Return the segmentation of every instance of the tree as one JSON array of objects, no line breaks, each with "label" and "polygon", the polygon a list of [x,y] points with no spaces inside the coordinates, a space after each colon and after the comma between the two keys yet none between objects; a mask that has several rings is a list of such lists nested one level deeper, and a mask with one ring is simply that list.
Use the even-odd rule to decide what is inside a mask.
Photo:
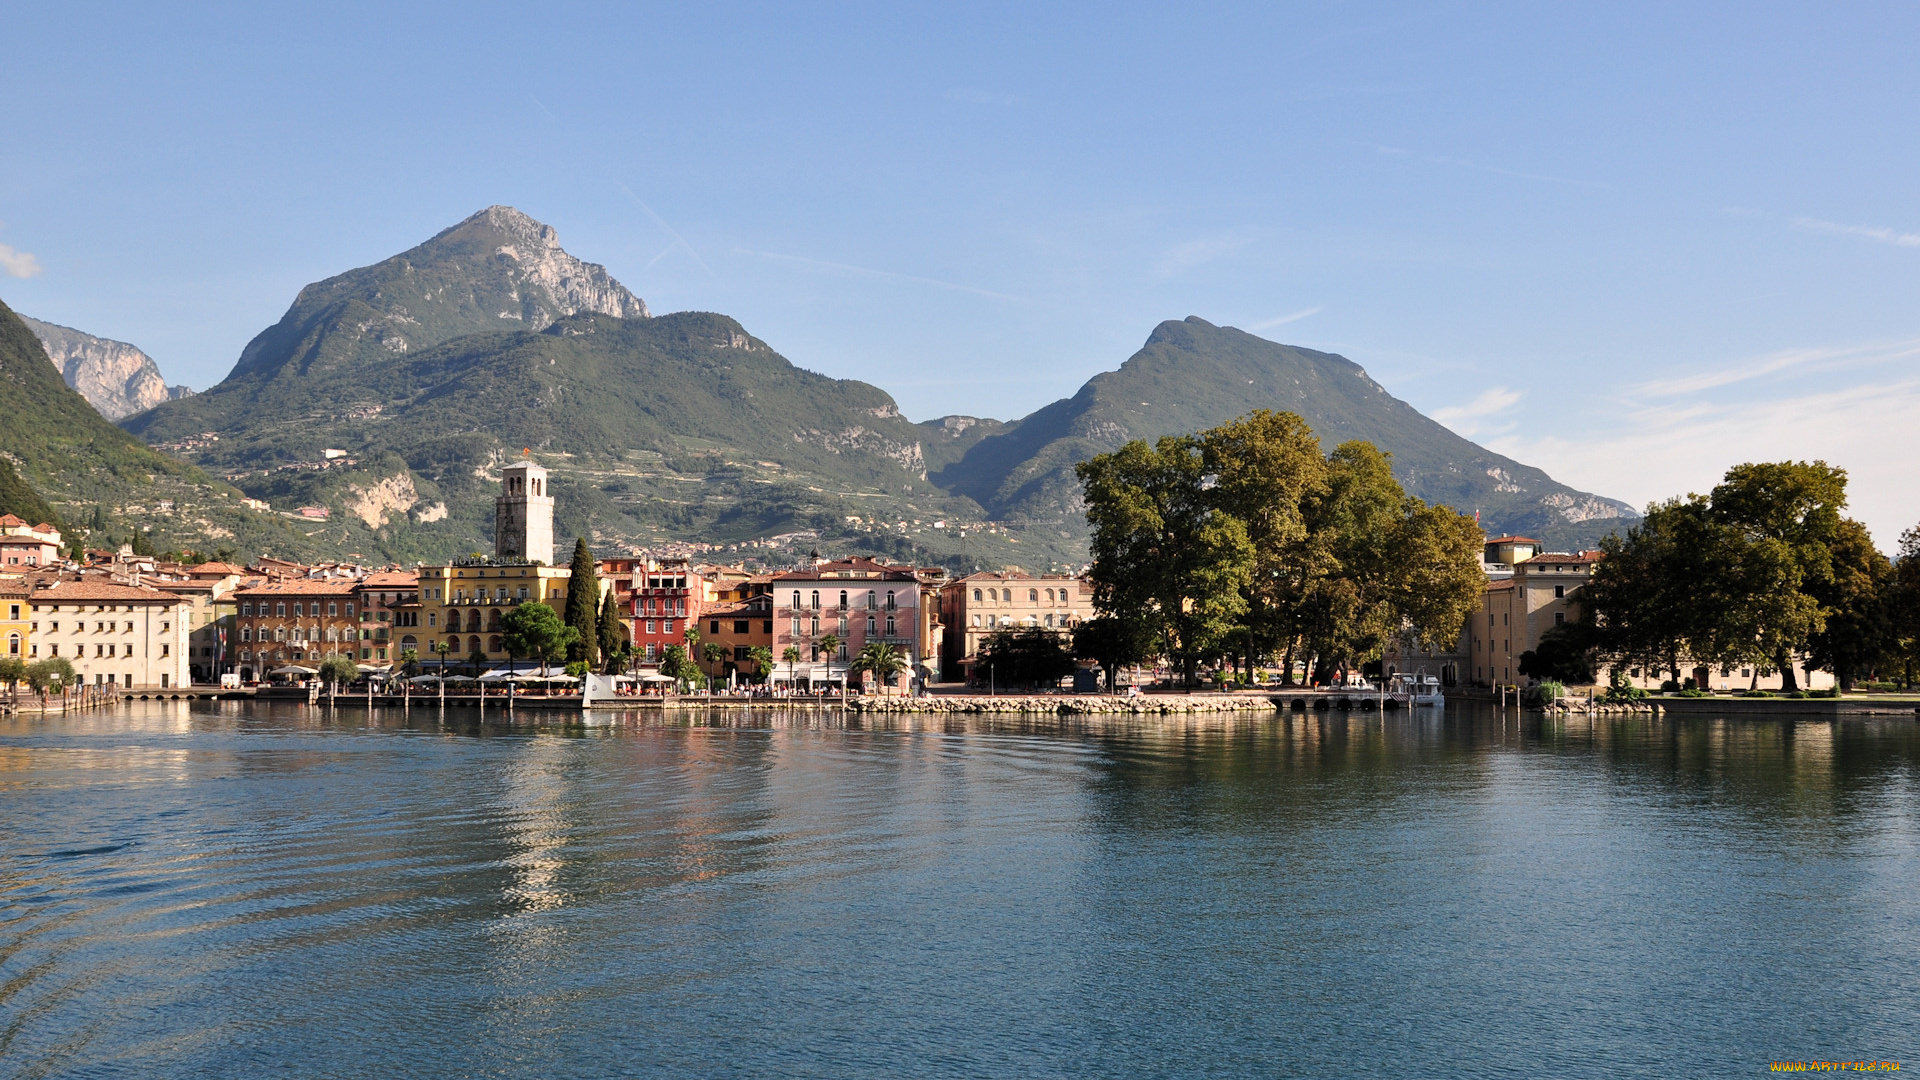
[{"label": "tree", "polygon": [[420,658],[417,649],[412,647],[408,647],[401,650],[398,657],[402,671],[413,671],[417,668]]},{"label": "tree", "polygon": [[1091,538],[1093,599],[1098,612],[1127,622],[1132,633],[1155,641],[1166,655],[1179,662],[1189,683],[1199,660],[1218,654],[1247,610],[1255,554],[1244,523],[1208,503],[1208,475],[1199,442],[1191,437],[1166,437],[1152,445],[1136,440],[1075,467],[1084,487]]},{"label": "tree", "polygon": [[685,681],[692,673],[693,669],[690,656],[685,646],[675,643],[665,649],[658,666],[660,673],[677,680]]},{"label": "tree", "polygon": [[813,643],[812,650],[814,658],[824,657],[829,661],[836,658],[841,644],[836,635],[830,633],[822,636]]},{"label": "tree", "polygon": [[1892,562],[1875,548],[1866,527],[1850,519],[1842,519],[1828,548],[1832,567],[1828,578],[1808,590],[1826,612],[1824,627],[1809,639],[1807,665],[1830,671],[1843,691],[1851,692],[1857,678],[1871,673],[1894,652],[1894,626],[1897,615],[1888,595],[1895,576]]},{"label": "tree", "polygon": [[529,602],[515,605],[502,620],[502,643],[510,655],[539,656],[543,674],[549,658],[565,657],[572,647],[578,634],[577,628],[567,624],[545,603]]},{"label": "tree", "polygon": [[1094,661],[1104,672],[1107,691],[1116,691],[1118,668],[1140,663],[1149,657],[1150,640],[1141,635],[1139,624],[1111,616],[1101,616],[1081,622],[1073,631],[1073,653],[1077,657]]},{"label": "tree", "polygon": [[723,665],[729,654],[725,647],[716,642],[708,642],[701,647],[702,656],[709,666],[709,674],[717,681],[723,670]]},{"label": "tree", "polygon": [[1888,642],[1889,660],[1901,667],[1903,685],[1911,688],[1914,682],[1914,669],[1920,658],[1920,525],[1902,532],[1890,580],[1885,591],[1885,604],[1888,614]]},{"label": "tree", "polygon": [[1538,648],[1524,652],[1519,659],[1519,674],[1544,682],[1583,685],[1595,682],[1595,667],[1589,632],[1578,622],[1553,626],[1542,634]]},{"label": "tree", "polygon": [[1072,651],[1052,633],[1037,627],[1003,629],[991,635],[980,648],[977,659],[978,664],[990,665],[995,677],[1006,684],[1031,686],[1054,685],[1075,670]]},{"label": "tree", "polygon": [[0,682],[6,685],[11,700],[15,695],[17,684],[25,679],[27,665],[19,656],[0,657]]},{"label": "tree", "polygon": [[48,693],[60,693],[76,683],[76,671],[65,657],[50,657],[27,664],[25,678],[31,688],[44,700]]},{"label": "tree", "polygon": [[599,640],[597,617],[600,600],[597,574],[593,558],[583,537],[577,537],[571,563],[564,619],[565,624],[575,630],[576,636],[567,647],[567,658],[571,661],[584,661],[591,667],[596,664]]},{"label": "tree", "polygon": [[350,682],[359,675],[357,665],[351,660],[337,654],[326,656],[319,664],[317,674],[320,679],[328,688],[329,701],[331,705],[337,691],[337,686],[343,682]]},{"label": "tree", "polygon": [[631,642],[631,637],[626,624],[622,619],[617,598],[617,590],[609,589],[603,601],[597,617],[598,637],[598,648],[604,667],[604,673],[610,674],[618,671],[624,664],[624,655]]},{"label": "tree", "polygon": [[865,645],[850,666],[857,671],[872,672],[884,695],[898,674],[906,667],[906,659],[895,646],[885,643],[876,642]]},{"label": "tree", "polygon": [[749,649],[748,658],[754,665],[763,683],[770,680],[774,661],[771,649],[764,646],[755,646]]}]

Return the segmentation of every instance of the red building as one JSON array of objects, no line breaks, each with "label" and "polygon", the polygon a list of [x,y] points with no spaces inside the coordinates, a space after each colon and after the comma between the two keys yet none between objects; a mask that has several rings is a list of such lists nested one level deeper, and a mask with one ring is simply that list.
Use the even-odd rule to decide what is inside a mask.
[{"label": "red building", "polygon": [[688,560],[639,563],[632,572],[631,605],[633,637],[640,663],[658,663],[672,645],[685,645],[686,629],[700,618],[706,596],[705,581]]}]

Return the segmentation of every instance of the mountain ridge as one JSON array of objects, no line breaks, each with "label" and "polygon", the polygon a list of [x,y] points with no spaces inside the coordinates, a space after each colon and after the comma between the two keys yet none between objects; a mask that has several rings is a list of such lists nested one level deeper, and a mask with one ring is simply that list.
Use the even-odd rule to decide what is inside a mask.
[{"label": "mountain ridge", "polygon": [[136,346],[21,314],[17,317],[37,336],[54,366],[61,371],[64,380],[109,420],[118,420],[168,400],[191,395],[194,391],[183,385],[167,385],[155,361]]}]

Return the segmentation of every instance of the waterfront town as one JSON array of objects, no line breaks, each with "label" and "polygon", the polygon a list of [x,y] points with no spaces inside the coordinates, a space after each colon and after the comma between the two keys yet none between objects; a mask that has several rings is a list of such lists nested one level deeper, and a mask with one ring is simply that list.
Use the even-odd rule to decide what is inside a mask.
[{"label": "waterfront town", "polygon": [[[121,547],[67,557],[58,527],[0,516],[0,637],[7,660],[67,660],[74,684],[109,692],[155,693],[191,687],[307,681],[329,657],[350,661],[363,682],[425,672],[460,678],[545,666],[546,659],[512,654],[505,618],[522,603],[565,610],[575,574],[555,547],[547,470],[528,459],[501,470],[494,555],[406,567],[327,562],[309,565],[262,556],[250,563],[173,561]],[[1088,576],[1029,573],[1015,566],[952,577],[946,569],[856,555],[820,556],[794,567],[751,567],[640,553],[593,558],[590,607],[617,620],[598,665],[637,683],[775,692],[924,693],[936,687],[994,685],[996,676],[982,660],[996,638],[1018,633],[1050,643],[1062,658],[1074,656],[1074,631],[1096,615]],[[1337,676],[1343,687],[1413,673],[1447,693],[1496,692],[1541,680],[1527,665],[1548,638],[1580,619],[1582,595],[1603,553],[1545,551],[1532,537],[1484,537],[1481,599],[1455,639],[1431,642],[1409,632],[1392,637],[1374,665]],[[1827,690],[1835,678],[1803,659],[1800,673],[1731,666],[1599,668],[1590,681],[1654,689],[1673,679],[1703,691]],[[1090,656],[1020,689],[1098,691],[1101,671]],[[1145,654],[1109,690],[1145,686],[1172,677],[1162,658]],[[1303,663],[1259,681],[1311,682],[1311,666]],[[1201,685],[1230,689],[1233,675],[1215,670]],[[895,659],[874,665],[875,649]]]}]

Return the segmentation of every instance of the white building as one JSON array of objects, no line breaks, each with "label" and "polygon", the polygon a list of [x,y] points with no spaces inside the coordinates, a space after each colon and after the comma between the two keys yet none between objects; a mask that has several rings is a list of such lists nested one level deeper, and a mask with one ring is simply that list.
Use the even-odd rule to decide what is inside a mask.
[{"label": "white building", "polygon": [[82,679],[87,684],[146,690],[174,689],[188,685],[188,601],[177,595],[146,587],[95,581],[62,581],[36,589],[30,596],[32,658],[66,657]]}]

